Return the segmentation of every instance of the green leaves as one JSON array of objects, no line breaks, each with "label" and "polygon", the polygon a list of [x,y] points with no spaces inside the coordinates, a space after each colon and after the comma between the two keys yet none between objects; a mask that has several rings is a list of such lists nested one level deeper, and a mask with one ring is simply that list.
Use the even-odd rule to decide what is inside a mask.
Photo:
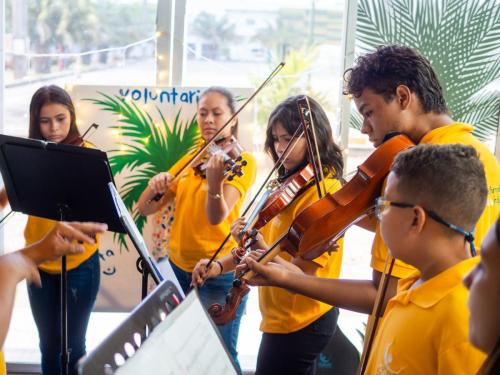
[{"label": "green leaves", "polygon": [[[139,230],[143,228],[146,222],[146,218],[142,216],[135,210],[135,206],[142,192],[147,186],[149,180],[156,174],[169,170],[177,160],[196,146],[199,136],[196,115],[184,123],[181,119],[181,109],[179,109],[172,124],[169,124],[158,107],[156,109],[160,122],[155,122],[149,112],[141,109],[133,102],[129,101],[118,95],[111,96],[99,91],[100,99],[85,99],[99,106],[103,110],[111,112],[118,117],[118,125],[112,126],[120,140],[118,148],[110,151],[111,155],[109,159],[113,174],[117,175],[125,171],[129,172],[125,179],[120,193],[127,208],[131,211]],[[121,234],[118,239],[121,246],[126,246],[124,238]]]},{"label": "green leaves", "polygon": [[494,135],[498,124],[500,97],[497,91],[486,88],[490,83],[500,78],[499,42],[500,38],[500,3],[494,0],[360,0],[358,6],[357,47],[361,53],[373,51],[378,45],[393,44],[402,44],[415,48],[430,60],[439,77],[445,94],[445,98],[455,120],[472,123],[475,127],[475,134],[484,141]]}]

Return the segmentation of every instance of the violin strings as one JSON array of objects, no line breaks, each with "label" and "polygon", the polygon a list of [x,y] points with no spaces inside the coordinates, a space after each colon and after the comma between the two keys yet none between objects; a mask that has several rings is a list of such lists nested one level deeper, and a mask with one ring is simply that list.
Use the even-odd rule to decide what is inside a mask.
[{"label": "violin strings", "polygon": [[[282,155],[277,161],[274,165],[270,172],[252,199],[246,207],[241,217],[245,217],[257,200],[257,199],[269,181],[272,176],[278,168],[282,166],[284,160],[290,153],[297,143],[299,139],[303,134],[303,132],[299,126],[293,136],[291,141],[289,142]],[[207,264],[206,268],[208,269],[217,256],[223,248],[231,236],[230,232],[225,238],[219,247],[215,252]]]}]

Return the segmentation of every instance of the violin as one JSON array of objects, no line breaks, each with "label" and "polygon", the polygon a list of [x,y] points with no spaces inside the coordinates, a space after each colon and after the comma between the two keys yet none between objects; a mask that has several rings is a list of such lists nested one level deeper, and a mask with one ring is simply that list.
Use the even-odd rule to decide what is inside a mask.
[{"label": "violin", "polygon": [[241,177],[243,174],[242,168],[247,165],[247,161],[243,159],[241,155],[244,150],[235,137],[232,136],[227,139],[223,137],[214,141],[214,143],[210,144],[205,153],[200,159],[199,163],[193,166],[196,175],[206,178],[206,164],[212,155],[220,154],[223,155],[224,163],[225,167],[224,174],[230,182],[235,176]]},{"label": "violin", "polygon": [[294,256],[300,256],[307,260],[315,259],[334,245],[338,239],[342,237],[349,225],[364,212],[373,206],[375,198],[379,195],[384,181],[395,157],[400,152],[415,145],[406,135],[394,135],[379,146],[358,168],[354,177],[339,190],[332,194],[327,194],[321,199],[312,204],[305,209],[296,217],[280,247]]},{"label": "violin", "polygon": [[[236,175],[240,177],[243,175],[243,167],[247,165],[247,161],[243,159],[241,155],[244,150],[233,135],[227,140],[223,137],[216,140],[210,141],[197,151],[194,157],[173,176],[175,180],[181,176],[188,166],[192,166],[196,175],[206,178],[206,165],[211,156],[217,154],[223,154],[224,162],[225,167],[224,172],[224,176],[227,180],[232,181]],[[165,193],[157,193],[154,197],[149,200],[148,203],[159,202]]]},{"label": "violin", "polygon": [[[266,79],[255,91],[231,116],[221,128],[215,133],[211,139],[207,141],[205,145],[199,149],[197,151],[183,167],[174,175],[174,179],[178,178],[186,169],[192,166],[196,162],[215,140],[218,140],[224,129],[228,127],[232,122],[246,106],[278,73],[283,67],[284,63],[282,62],[276,66],[276,67]],[[152,198],[147,203],[157,202],[163,197],[164,193],[158,193]]]},{"label": "violin", "polygon": [[99,125],[95,123],[92,123],[82,135],[77,134],[70,137],[68,137],[61,143],[67,145],[71,145],[80,147],[84,145],[85,143],[85,137],[89,132],[92,128],[98,129]]},{"label": "violin", "polygon": [[[274,218],[290,204],[299,194],[305,190],[304,187],[314,178],[314,171],[312,166],[309,162],[307,165],[291,175],[285,178],[281,183],[277,180],[271,181],[269,190],[271,191],[264,195],[265,199],[264,203],[257,206],[256,212],[257,216],[255,221],[250,229],[248,224],[242,231],[243,235],[240,244],[246,244],[235,248],[231,251],[234,263],[238,264],[246,254],[248,249],[253,243],[258,230]],[[250,218],[249,223],[255,220]]]},{"label": "violin", "polygon": [[[383,182],[389,172],[393,160],[399,152],[414,146],[413,142],[404,135],[395,135],[383,143],[358,167],[356,175],[338,191],[332,194],[328,193],[323,197],[303,210],[295,219],[287,232],[273,244],[257,261],[266,264],[282,251],[286,251],[294,257],[300,256],[308,260],[314,259],[329,249],[345,232],[346,228],[362,214],[372,207],[375,199],[380,193]],[[255,275],[248,269],[233,281],[233,285],[226,297],[226,305],[212,304],[208,310],[216,325],[224,325],[235,317],[237,309],[243,298],[250,291],[247,282]]]},{"label": "violin", "polygon": [[[248,233],[248,231],[261,209],[266,203],[269,196],[276,188],[280,186],[280,180],[287,179],[291,176],[289,174],[275,180],[270,181],[271,177],[282,165],[283,160],[285,160],[300,138],[305,132],[299,127],[298,127],[292,137],[292,138],[283,152],[284,153],[280,156],[252,199],[243,212],[242,217],[245,217],[252,207],[254,208],[252,213],[249,218],[245,227],[242,231],[244,239],[240,240],[240,246],[235,248],[232,250],[233,262],[239,263],[244,255],[247,253],[247,250],[253,243],[246,240],[255,241],[255,237],[258,232],[254,229]],[[228,234],[214,253],[207,264],[206,268],[208,269],[217,256],[231,237],[231,233]],[[255,203],[263,190],[264,192],[256,206],[254,207],[254,203]],[[242,246],[243,242],[246,246]],[[271,220],[269,217],[267,221]]]}]

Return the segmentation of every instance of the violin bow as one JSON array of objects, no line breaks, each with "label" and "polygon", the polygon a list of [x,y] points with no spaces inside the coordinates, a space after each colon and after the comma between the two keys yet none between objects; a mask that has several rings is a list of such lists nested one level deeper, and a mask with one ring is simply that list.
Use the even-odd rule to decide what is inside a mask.
[{"label": "violin bow", "polygon": [[98,124],[94,123],[92,123],[81,136],[82,140],[84,140],[85,136],[88,134],[91,129],[95,128],[97,130],[99,126]]},{"label": "violin bow", "polygon": [[313,166],[315,182],[318,192],[318,197],[321,199],[327,192],[321,160],[317,140],[314,122],[312,117],[312,113],[309,102],[308,97],[304,95],[297,100],[298,110],[302,121],[301,122],[306,138],[307,145],[311,163]]},{"label": "violin bow", "polygon": [[384,301],[395,261],[395,259],[388,253],[386,257],[384,268],[378,287],[377,294],[374,304],[371,316],[367,324],[362,354],[358,369],[356,373],[358,375],[364,375],[374,341],[379,322],[383,312]]},{"label": "violin bow", "polygon": [[[194,163],[210,145],[216,141],[218,137],[223,131],[239,114],[268,83],[281,71],[285,64],[286,63],[282,62],[275,67],[275,68],[269,75],[254,92],[238,109],[214,135],[200,148],[197,151],[186,163],[186,164],[175,173],[173,177],[175,179],[179,176],[188,168],[194,164]],[[162,198],[164,194],[158,193],[152,198],[147,203],[151,203],[154,201],[158,201]]]},{"label": "violin bow", "polygon": [[[302,135],[303,135],[303,131],[299,126],[287,145],[281,157],[279,157],[271,170],[264,181],[259,188],[257,192],[252,199],[243,212],[242,217],[246,216],[247,214],[255,203],[260,194],[269,181],[272,176],[275,172],[278,169],[282,166],[283,162],[293,149]],[[231,236],[230,232],[226,237],[213,255],[210,259],[206,266],[206,269],[210,269],[209,268]],[[262,208],[262,204],[257,206],[258,209]]]},{"label": "violin bow", "polygon": [[[294,138],[300,128],[302,130],[301,134],[296,138],[293,147],[302,135],[306,135],[306,140],[311,163],[313,166],[315,182],[318,192],[319,198],[322,198],[327,192],[321,160],[319,152],[313,118],[308,98],[305,95],[297,99],[297,105],[300,117],[301,117],[301,126],[299,126],[294,134]],[[287,231],[283,236],[278,239],[258,260],[260,262],[266,257],[270,257],[271,252],[273,256],[280,251],[275,250],[280,242],[285,238],[288,233]],[[247,274],[248,270],[241,275],[246,275],[247,280],[252,277],[254,273]],[[290,141],[281,158],[282,159],[289,147],[292,141]]]},{"label": "violin bow", "polygon": [[174,178],[181,174],[184,170],[191,166],[202,153],[213,143],[224,130],[239,114],[268,83],[281,71],[285,64],[286,63],[282,62],[275,67],[275,68],[269,75],[254,92],[238,109],[214,135],[211,139],[206,142],[204,146],[200,148],[184,166],[175,174]]}]

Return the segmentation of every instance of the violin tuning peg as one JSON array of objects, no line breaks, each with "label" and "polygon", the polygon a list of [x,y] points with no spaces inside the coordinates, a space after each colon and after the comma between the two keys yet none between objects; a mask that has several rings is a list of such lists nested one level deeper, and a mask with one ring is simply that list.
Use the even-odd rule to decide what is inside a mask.
[{"label": "violin tuning peg", "polygon": [[241,163],[242,166],[246,166],[247,165],[247,161],[245,160],[244,159]]},{"label": "violin tuning peg", "polygon": [[234,160],[237,162],[242,161],[243,160],[241,156],[239,156]]},{"label": "violin tuning peg", "polygon": [[229,174],[231,175],[228,175],[227,179],[228,181],[232,181],[234,179],[234,175],[233,174]]}]

